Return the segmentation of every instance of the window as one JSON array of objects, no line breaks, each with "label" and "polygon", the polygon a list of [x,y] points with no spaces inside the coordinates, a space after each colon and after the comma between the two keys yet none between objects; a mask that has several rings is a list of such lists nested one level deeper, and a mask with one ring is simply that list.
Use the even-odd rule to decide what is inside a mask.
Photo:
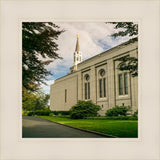
[{"label": "window", "polygon": [[100,75],[103,77],[105,74],[105,70],[103,69],[100,70]]},{"label": "window", "polygon": [[119,87],[119,95],[127,95],[128,93],[128,73],[122,73],[124,74],[120,74],[118,75]]},{"label": "window", "polygon": [[102,97],[102,79],[100,79],[99,82],[100,93],[100,97]]},{"label": "window", "polygon": [[90,77],[87,73],[85,76],[85,85],[84,83],[85,91],[85,99],[90,99],[90,82],[89,81]]},{"label": "window", "polygon": [[123,95],[123,85],[122,74],[120,74],[119,77],[119,95]]},{"label": "window", "polygon": [[86,76],[85,74],[85,79],[87,82],[90,78],[88,74]]},{"label": "window", "polygon": [[103,78],[103,85],[104,97],[106,97],[106,78]]},{"label": "window", "polygon": [[87,99],[87,83],[85,83],[85,99]]},{"label": "window", "polygon": [[105,73],[105,70],[103,69],[102,68],[99,72],[99,74],[101,78],[99,80],[99,96],[100,98],[105,97],[106,97],[106,78],[104,77]]},{"label": "window", "polygon": [[128,94],[128,77],[127,73],[124,73],[124,86],[125,94]]},{"label": "window", "polygon": [[88,99],[90,99],[90,82],[88,82]]},{"label": "window", "polygon": [[65,104],[67,101],[67,89],[65,89]]}]

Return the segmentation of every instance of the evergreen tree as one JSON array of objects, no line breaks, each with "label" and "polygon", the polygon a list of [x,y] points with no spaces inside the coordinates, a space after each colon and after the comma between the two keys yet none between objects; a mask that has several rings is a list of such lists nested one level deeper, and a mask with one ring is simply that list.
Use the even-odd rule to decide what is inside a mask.
[{"label": "evergreen tree", "polygon": [[[133,42],[138,41],[138,24],[131,22],[108,22],[114,24],[114,29],[124,29],[112,34],[111,36],[115,38],[119,37],[119,36],[123,37],[128,35],[130,37],[130,41],[129,39],[128,43],[135,43]],[[127,56],[129,57],[124,57],[118,60],[120,60],[121,61],[118,67],[118,69],[123,70],[128,70],[131,74],[133,77],[138,76],[138,58],[134,57]]]},{"label": "evergreen tree", "polygon": [[56,43],[57,38],[58,40],[58,36],[65,30],[60,30],[58,26],[51,22],[23,22],[22,25],[22,67],[23,75],[22,73],[23,85],[23,90],[24,88],[31,91],[35,91],[39,89],[40,84],[45,84],[44,80],[47,78],[45,77],[52,74],[44,67],[53,61],[55,59],[61,59],[61,57],[55,52],[58,50],[58,46]]}]

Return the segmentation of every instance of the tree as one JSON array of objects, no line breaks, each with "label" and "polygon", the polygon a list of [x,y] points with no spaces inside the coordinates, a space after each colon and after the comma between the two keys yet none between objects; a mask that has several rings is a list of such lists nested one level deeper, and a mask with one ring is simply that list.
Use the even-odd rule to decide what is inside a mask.
[{"label": "tree", "polygon": [[[129,39],[128,43],[135,43],[133,42],[138,41],[138,24],[131,22],[108,22],[114,24],[114,29],[123,29],[119,31],[115,33],[114,32],[111,36],[114,38],[118,38],[117,37],[121,36],[121,37],[129,35],[128,36],[130,37],[130,41]],[[128,57],[124,57],[119,59],[120,63],[118,67],[118,69],[123,70],[128,70],[131,74],[133,77],[138,76],[138,58],[134,57],[126,56]]]},{"label": "tree", "polygon": [[30,111],[43,110],[47,109],[48,106],[49,96],[48,94],[43,94],[45,93],[38,91],[40,92],[33,92],[28,90],[24,88],[23,91],[23,100],[22,98],[23,110],[26,111]]},{"label": "tree", "polygon": [[47,78],[45,77],[52,74],[44,67],[53,61],[53,59],[61,59],[61,57],[55,52],[58,50],[58,46],[55,41],[59,38],[57,37],[65,30],[59,30],[59,27],[51,22],[23,22],[22,25],[22,68],[23,74],[22,72],[23,86],[23,90],[24,88],[31,91],[35,91],[39,89],[40,84],[45,84],[44,80]]}]

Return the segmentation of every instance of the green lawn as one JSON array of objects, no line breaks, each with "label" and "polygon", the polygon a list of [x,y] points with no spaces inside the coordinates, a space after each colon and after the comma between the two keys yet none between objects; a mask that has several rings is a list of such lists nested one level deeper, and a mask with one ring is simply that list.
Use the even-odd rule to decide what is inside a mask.
[{"label": "green lawn", "polygon": [[76,119],[62,118],[57,117],[43,116],[39,116],[39,117],[47,119],[55,122],[59,122],[60,123],[65,124],[76,127],[85,129],[90,130],[107,134],[123,138],[137,138],[138,136],[138,121],[136,120],[96,120],[78,119],[74,120]]}]

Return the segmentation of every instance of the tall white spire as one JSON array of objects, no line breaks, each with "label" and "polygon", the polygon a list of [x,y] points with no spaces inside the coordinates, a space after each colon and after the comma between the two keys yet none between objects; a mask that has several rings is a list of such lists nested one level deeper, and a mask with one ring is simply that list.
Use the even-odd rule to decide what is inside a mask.
[{"label": "tall white spire", "polygon": [[80,50],[79,41],[79,36],[77,33],[77,37],[76,48],[74,54],[74,60],[73,67],[74,65],[74,70],[77,70],[77,64],[81,62],[82,60],[82,54]]}]

